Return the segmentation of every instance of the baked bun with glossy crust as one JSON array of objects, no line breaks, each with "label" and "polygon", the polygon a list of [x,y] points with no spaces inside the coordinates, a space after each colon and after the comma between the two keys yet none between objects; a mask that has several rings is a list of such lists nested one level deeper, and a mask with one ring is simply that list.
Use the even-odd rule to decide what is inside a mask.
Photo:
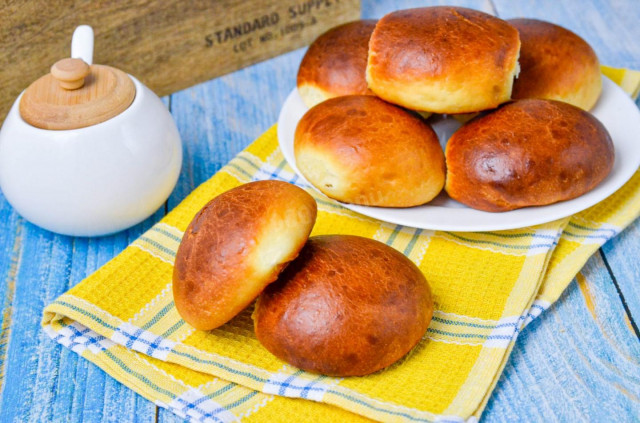
[{"label": "baked bun with glossy crust", "polygon": [[176,255],[173,277],[173,294],[177,310],[184,320],[197,329],[210,330],[220,326],[230,320],[252,302],[268,284],[274,281],[287,263],[296,257],[307,240],[315,222],[317,210],[315,200],[305,191],[289,183],[271,180],[248,183],[221,194],[208,203],[194,218],[186,230]]},{"label": "baked bun with glossy crust", "polygon": [[528,99],[518,100],[503,106],[491,113],[473,120],[454,133],[446,145],[447,179],[445,189],[452,198],[472,208],[493,212],[506,211],[529,206],[545,205],[578,197],[596,187],[611,171],[614,161],[614,150],[610,135],[604,126],[591,114],[569,104],[550,100]]},{"label": "baked bun with glossy crust", "polygon": [[468,113],[493,108],[510,99],[513,81],[518,69],[517,62],[520,43],[517,30],[505,21],[481,12],[464,8],[443,6],[402,10],[388,14],[378,21],[370,41],[366,78],[370,89],[378,96],[387,101],[412,109],[440,113]]},{"label": "baked bun with glossy crust", "polygon": [[358,376],[375,372],[396,362],[414,347],[426,332],[433,313],[433,302],[429,285],[420,270],[404,255],[383,243],[365,238],[347,235],[330,235],[311,237],[298,257],[285,269],[276,282],[268,286],[258,300],[254,314],[255,335],[265,348],[277,357],[303,370],[334,376]]},{"label": "baked bun with glossy crust", "polygon": [[602,90],[602,82],[598,58],[589,44],[576,34],[562,27],[548,22],[532,19],[513,19],[508,21],[519,31],[521,41],[520,60],[520,73],[514,84],[512,96],[514,99],[535,98],[563,101],[572,104],[585,110],[590,110],[595,104]]},{"label": "baked bun with glossy crust", "polygon": [[301,62],[297,77],[297,85],[299,93],[305,103],[309,108],[330,98],[344,95],[373,94],[367,87],[365,76],[367,61],[369,40],[375,26],[376,20],[359,20],[332,28],[316,39],[310,46]]},{"label": "baked bun with glossy crust", "polygon": [[373,96],[344,96],[331,99],[319,104],[308,111],[299,122],[294,136],[294,151],[297,167],[307,180],[327,196],[343,202],[372,206],[395,207],[410,207],[426,203],[438,195],[444,184],[444,155],[436,135],[430,126],[419,117]]}]

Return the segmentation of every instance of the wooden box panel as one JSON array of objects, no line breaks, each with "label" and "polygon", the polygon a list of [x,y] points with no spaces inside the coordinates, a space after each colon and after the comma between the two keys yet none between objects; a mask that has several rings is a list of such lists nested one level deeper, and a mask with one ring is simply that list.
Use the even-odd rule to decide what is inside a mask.
[{"label": "wooden box panel", "polygon": [[51,65],[59,59],[69,56],[71,36],[75,27],[81,24],[92,25],[95,34],[94,63],[115,66],[135,76],[161,96],[305,45],[330,27],[360,18],[360,0],[293,0],[285,1],[263,0],[252,1],[240,0],[132,0],[128,1],[106,0],[28,0],[5,2],[2,8],[3,20],[0,31],[0,118],[4,118],[10,106],[21,91],[37,78],[48,72]]}]

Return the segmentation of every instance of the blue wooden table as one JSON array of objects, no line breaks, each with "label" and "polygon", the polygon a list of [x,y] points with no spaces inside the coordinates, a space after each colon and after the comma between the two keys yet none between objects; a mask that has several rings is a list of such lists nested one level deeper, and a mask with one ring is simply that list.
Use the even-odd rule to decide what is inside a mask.
[{"label": "blue wooden table", "polygon": [[[0,195],[0,421],[59,422],[98,421],[125,422],[180,421],[176,416],[146,400],[106,375],[102,370],[49,339],[39,328],[43,307],[112,258],[275,122],[284,99],[294,86],[296,71],[305,50],[299,50],[174,94],[166,99],[184,141],[184,166],[177,186],[165,206],[144,222],[124,232],[103,238],[73,238],[53,234],[25,222]],[[640,339],[637,325],[640,321],[640,221],[636,222],[597,252],[553,307],[524,330],[483,416],[483,421],[638,421],[640,417]],[[534,17],[558,23],[578,33],[593,46],[603,64],[640,69],[640,4],[639,0],[543,1],[486,0],[432,1],[362,1],[363,18],[377,18],[394,9],[437,4],[452,4],[475,8],[505,18]]]}]

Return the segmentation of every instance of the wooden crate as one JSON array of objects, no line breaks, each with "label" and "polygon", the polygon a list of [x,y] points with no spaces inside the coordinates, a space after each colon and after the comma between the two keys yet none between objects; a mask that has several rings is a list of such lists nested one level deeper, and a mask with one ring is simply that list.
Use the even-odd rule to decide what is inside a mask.
[{"label": "wooden crate", "polygon": [[360,18],[360,0],[293,0],[286,1],[264,0],[132,0],[128,1],[106,0],[28,0],[6,3],[2,6],[3,20],[0,31],[0,120],[3,120],[10,106],[21,91],[37,78],[48,72],[51,65],[59,59],[69,56],[71,36],[76,25],[87,24],[93,26],[95,35],[94,63],[115,66],[135,76],[161,96],[305,45],[330,27]]}]

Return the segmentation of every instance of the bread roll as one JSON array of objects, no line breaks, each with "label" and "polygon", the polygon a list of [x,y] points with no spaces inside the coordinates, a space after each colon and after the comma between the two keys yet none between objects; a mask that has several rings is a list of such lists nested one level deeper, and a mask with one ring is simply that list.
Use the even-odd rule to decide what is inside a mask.
[{"label": "bread roll", "polygon": [[298,257],[286,268],[276,282],[268,286],[258,300],[254,314],[255,332],[259,341],[275,356],[301,369],[333,376],[356,376],[368,374],[386,367],[397,361],[415,346],[426,332],[433,313],[433,302],[429,286],[422,273],[409,259],[389,246],[367,238],[344,235],[311,237]]},{"label": "bread roll", "polygon": [[308,238],[316,218],[316,204],[313,198],[303,190],[288,183],[277,181],[260,181],[246,184],[221,194],[207,204],[194,218],[186,230],[176,255],[173,277],[173,294],[177,310],[184,320],[197,329],[208,330],[218,327],[227,322],[252,302],[269,283],[273,282],[286,264],[296,257]]},{"label": "bread roll", "polygon": [[509,21],[519,32],[521,41],[520,60],[521,71],[514,84],[512,97],[516,99],[535,98],[563,101],[589,111],[595,104],[601,92],[602,83],[598,58],[587,42],[569,30],[547,22],[531,19],[514,19]]},{"label": "bread roll", "polygon": [[426,7],[393,12],[383,17],[377,24],[370,40],[366,78],[370,89],[378,96],[390,102],[412,109],[440,113],[467,113],[492,108],[510,99],[514,76],[517,72],[517,60],[520,43],[517,30],[505,21],[478,11],[456,7]]},{"label": "bread roll", "polygon": [[345,96],[331,99],[319,104],[308,111],[300,121],[295,132],[294,151],[297,166],[306,179],[328,196],[340,201],[363,205],[393,207],[410,207],[428,202],[440,192],[444,184],[444,156],[435,133],[420,117],[372,96]]},{"label": "bread roll", "polygon": [[492,212],[505,211],[530,206],[545,205],[577,197],[592,189],[606,177],[612,168],[614,160],[614,150],[610,136],[606,129],[594,116],[570,104],[549,100],[527,99],[508,104],[491,113],[467,123],[450,138],[446,147],[447,175],[446,190],[452,198],[473,208]]},{"label": "bread roll", "polygon": [[338,26],[329,30],[316,39],[309,47],[300,65],[297,77],[297,85],[299,93],[305,103],[309,108],[327,99],[343,95],[360,94],[373,94],[368,88],[365,78],[369,40],[375,26],[376,20],[360,20]]}]

